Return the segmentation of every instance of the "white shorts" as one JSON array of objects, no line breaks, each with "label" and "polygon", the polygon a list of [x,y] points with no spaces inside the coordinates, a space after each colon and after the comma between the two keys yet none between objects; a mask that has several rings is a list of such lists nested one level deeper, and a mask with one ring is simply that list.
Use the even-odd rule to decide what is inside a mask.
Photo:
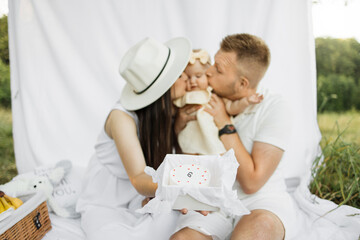
[{"label": "white shorts", "polygon": [[213,239],[220,240],[226,239],[226,237],[230,235],[233,229],[233,218],[227,216],[221,212],[214,212],[210,213],[206,216],[194,211],[189,211],[188,213],[179,217],[179,221],[176,228],[176,232],[183,228],[187,227],[209,236],[213,236]]},{"label": "white shorts", "polygon": [[[286,192],[279,192],[275,193],[258,193],[241,200],[248,209],[250,211],[258,209],[262,209],[267,210],[273,213],[280,219],[283,224],[285,231],[285,239],[290,239],[296,236],[298,227],[297,220],[297,206],[290,194]],[[241,216],[235,218],[234,228],[241,218]]]},{"label": "white shorts", "polygon": [[[290,239],[297,235],[297,217],[296,204],[288,192],[280,192],[278,193],[258,193],[241,200],[245,206],[250,211],[258,209],[262,209],[267,210],[273,213],[282,221],[285,231],[285,239]],[[176,231],[186,227],[193,229],[206,235],[210,235],[215,239],[228,239],[237,223],[238,223],[242,216],[231,218],[220,212],[216,212],[210,213],[207,217],[197,212],[189,211],[188,214],[181,216],[177,225]]]}]

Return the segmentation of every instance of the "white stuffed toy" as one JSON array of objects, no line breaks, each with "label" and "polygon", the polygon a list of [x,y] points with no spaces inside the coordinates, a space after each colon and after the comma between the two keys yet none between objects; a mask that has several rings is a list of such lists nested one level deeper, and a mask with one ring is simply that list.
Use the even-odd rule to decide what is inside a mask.
[{"label": "white stuffed toy", "polygon": [[32,174],[28,175],[24,174],[16,177],[11,181],[3,185],[0,185],[0,190],[15,197],[19,197],[28,195],[34,193],[38,191],[42,191],[46,195],[49,208],[57,215],[66,218],[76,218],[80,216],[74,209],[69,208],[65,208],[59,205],[53,195],[54,188],[59,184],[70,171],[72,167],[71,161],[67,160],[60,160],[50,172],[43,176],[37,176]]}]

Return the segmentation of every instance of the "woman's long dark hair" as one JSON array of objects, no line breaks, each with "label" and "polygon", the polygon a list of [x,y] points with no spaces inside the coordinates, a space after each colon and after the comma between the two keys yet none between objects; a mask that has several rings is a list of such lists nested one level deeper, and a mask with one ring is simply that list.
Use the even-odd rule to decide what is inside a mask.
[{"label": "woman's long dark hair", "polygon": [[147,166],[154,167],[152,168],[157,169],[162,162],[166,154],[171,153],[173,149],[174,145],[174,133],[172,125],[172,113],[171,90],[169,89],[163,96],[156,101],[150,105],[144,108],[135,111],[138,117],[139,123],[139,138],[146,162]]}]

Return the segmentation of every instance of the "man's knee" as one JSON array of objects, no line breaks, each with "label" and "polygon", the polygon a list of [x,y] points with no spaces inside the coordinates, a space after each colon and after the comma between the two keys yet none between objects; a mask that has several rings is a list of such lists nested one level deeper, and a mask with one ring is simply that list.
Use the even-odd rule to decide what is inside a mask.
[{"label": "man's knee", "polygon": [[282,223],[280,219],[274,214],[268,211],[264,210],[254,210],[251,214],[243,217],[239,222],[235,228],[233,234],[231,238],[232,240],[239,239],[283,239],[285,231]]},{"label": "man's knee", "polygon": [[212,237],[210,236],[205,235],[195,230],[188,228],[184,228],[175,233],[170,237],[170,240],[181,240],[198,239],[212,239]]},{"label": "man's knee", "polygon": [[185,240],[186,238],[186,237],[183,233],[179,232],[177,232],[173,234],[170,238],[170,240]]},{"label": "man's knee", "polygon": [[170,237],[170,240],[184,240],[189,239],[190,236],[191,238],[191,232],[189,232],[189,228],[184,228],[175,233]]},{"label": "man's knee", "polygon": [[256,211],[255,209],[254,214],[252,221],[254,225],[255,228],[266,232],[271,232],[280,229],[278,228],[283,229],[283,226],[281,220],[274,214],[266,210],[258,211]]}]

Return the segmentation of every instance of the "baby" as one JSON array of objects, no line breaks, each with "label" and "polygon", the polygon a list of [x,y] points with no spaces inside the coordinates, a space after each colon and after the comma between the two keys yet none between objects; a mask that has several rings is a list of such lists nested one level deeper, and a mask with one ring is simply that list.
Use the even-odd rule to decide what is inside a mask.
[{"label": "baby", "polygon": [[203,50],[193,50],[193,51],[188,64],[184,71],[184,73],[188,76],[187,89],[186,88],[187,93],[182,97],[174,100],[174,104],[179,107],[183,107],[187,104],[206,104],[210,100],[211,94],[211,90],[213,90],[209,86],[206,74],[206,70],[210,67],[211,63],[209,54]]},{"label": "baby", "polygon": [[184,72],[188,77],[187,90],[186,94],[182,97],[174,100],[174,104],[179,107],[183,107],[187,104],[198,104],[204,106],[195,113],[197,120],[188,122],[186,126],[178,135],[178,143],[183,153],[192,154],[217,154],[224,153],[226,150],[218,137],[218,130],[211,115],[204,111],[204,108],[208,103],[211,97],[211,92],[212,88],[209,86],[206,74],[206,70],[211,66],[210,56],[206,51],[201,49],[202,50],[193,50],[193,51],[188,64]]},{"label": "baby", "polygon": [[[209,86],[206,74],[207,69],[211,66],[211,61],[208,52],[202,49],[197,49],[193,51],[188,64],[184,72],[188,76],[187,93],[182,97],[174,100],[174,104],[179,107],[183,107],[187,104],[201,104],[203,107],[195,113],[197,120],[188,122],[186,126],[178,135],[178,139],[179,145],[183,153],[192,154],[200,154],[204,155],[211,154],[223,154],[226,150],[218,136],[218,129],[215,124],[211,115],[204,111],[205,106],[209,106],[208,103],[211,97],[211,92],[212,88]],[[251,104],[255,104],[260,103],[263,99],[263,95],[255,94],[247,98],[243,98],[239,100],[233,101],[224,98],[224,100],[228,114],[234,116],[242,112]]]},{"label": "baby", "polygon": [[251,95],[248,97],[243,98],[238,100],[232,101],[228,99],[224,98],[222,99],[224,100],[227,113],[232,116],[235,116],[243,112],[249,105],[256,104],[260,103],[263,99],[263,95],[257,93],[252,95]]}]

